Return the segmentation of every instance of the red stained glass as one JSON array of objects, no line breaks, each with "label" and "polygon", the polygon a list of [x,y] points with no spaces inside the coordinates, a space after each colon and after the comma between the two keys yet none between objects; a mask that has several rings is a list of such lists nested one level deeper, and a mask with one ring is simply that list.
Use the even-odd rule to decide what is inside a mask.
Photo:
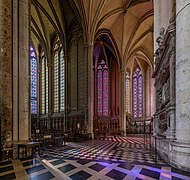
[{"label": "red stained glass", "polygon": [[105,61],[103,60],[101,60],[98,64],[97,82],[98,92],[98,116],[108,116],[108,112],[109,96],[108,97],[109,91],[108,93],[109,85],[109,74],[107,65]]},{"label": "red stained glass", "polygon": [[142,73],[140,69],[138,68],[137,67],[133,75],[133,116],[136,118],[142,117],[143,115],[143,82]]}]

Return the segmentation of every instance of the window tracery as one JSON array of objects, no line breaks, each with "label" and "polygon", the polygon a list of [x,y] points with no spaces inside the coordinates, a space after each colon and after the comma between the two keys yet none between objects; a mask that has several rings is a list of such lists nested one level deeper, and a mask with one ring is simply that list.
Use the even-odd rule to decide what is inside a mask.
[{"label": "window tracery", "polygon": [[139,67],[137,67],[133,74],[133,114],[134,118],[138,118],[143,116],[143,81],[142,72]]}]

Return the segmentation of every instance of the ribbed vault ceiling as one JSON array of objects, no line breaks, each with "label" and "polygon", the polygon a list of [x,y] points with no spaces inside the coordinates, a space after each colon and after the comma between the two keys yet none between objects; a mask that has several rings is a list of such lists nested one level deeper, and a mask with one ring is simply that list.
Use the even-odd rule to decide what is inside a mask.
[{"label": "ribbed vault ceiling", "polygon": [[50,52],[51,37],[57,32],[62,40],[68,37],[69,29],[70,25],[77,19],[81,25],[84,35],[84,41],[93,44],[97,37],[96,36],[97,32],[105,29],[109,30],[116,44],[120,58],[124,60],[122,63],[124,65],[130,58],[143,52],[153,63],[153,4],[152,0],[33,0],[31,7],[31,38],[36,50],[40,43],[46,50]]}]

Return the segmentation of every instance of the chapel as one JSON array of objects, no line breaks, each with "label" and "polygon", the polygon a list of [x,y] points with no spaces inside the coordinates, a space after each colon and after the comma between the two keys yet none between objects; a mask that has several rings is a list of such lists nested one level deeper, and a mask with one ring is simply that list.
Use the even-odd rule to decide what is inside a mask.
[{"label": "chapel", "polygon": [[0,0],[0,149],[0,179],[71,179],[75,180],[84,179],[99,179],[103,180],[112,179],[146,179],[190,179],[190,18],[190,0]]}]

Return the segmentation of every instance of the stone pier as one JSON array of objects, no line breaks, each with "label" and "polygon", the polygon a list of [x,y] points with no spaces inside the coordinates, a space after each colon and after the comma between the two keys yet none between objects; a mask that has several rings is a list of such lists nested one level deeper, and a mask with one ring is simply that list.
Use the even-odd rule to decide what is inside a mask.
[{"label": "stone pier", "polygon": [[172,164],[182,169],[190,170],[190,113],[190,70],[190,29],[189,31],[190,23],[189,19],[190,15],[190,0],[177,0],[176,3],[176,141],[171,144],[171,150],[172,154],[171,156]]}]

